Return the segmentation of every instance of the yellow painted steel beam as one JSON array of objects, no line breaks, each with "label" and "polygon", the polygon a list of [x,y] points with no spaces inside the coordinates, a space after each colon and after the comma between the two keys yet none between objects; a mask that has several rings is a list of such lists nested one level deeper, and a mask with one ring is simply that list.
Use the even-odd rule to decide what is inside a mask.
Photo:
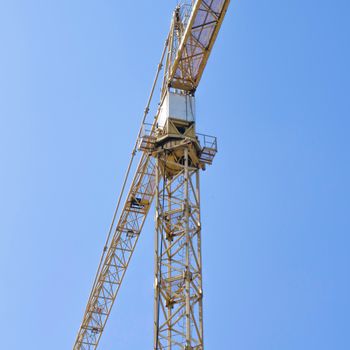
[{"label": "yellow painted steel beam", "polygon": [[230,0],[197,0],[193,6],[192,12],[177,52],[168,77],[168,86],[174,88],[190,92],[194,92],[197,88],[201,79],[209,57],[228,8]]},{"label": "yellow painted steel beam", "polygon": [[82,323],[79,330],[73,349],[76,350],[92,350],[96,349],[98,345],[124,277],[142,229],[155,193],[155,160],[144,153],[139,164],[127,198],[118,223],[115,229],[114,236],[108,249],[100,271],[88,302]]}]

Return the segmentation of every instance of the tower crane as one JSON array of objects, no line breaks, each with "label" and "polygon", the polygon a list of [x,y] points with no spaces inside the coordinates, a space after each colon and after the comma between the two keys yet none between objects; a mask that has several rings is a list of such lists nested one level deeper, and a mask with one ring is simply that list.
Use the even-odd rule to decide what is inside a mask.
[{"label": "tower crane", "polygon": [[[154,342],[153,346],[154,350],[203,350],[203,303],[201,235],[200,184],[200,172],[212,163],[217,151],[217,142],[216,137],[196,133],[196,121],[195,94],[230,2],[229,0],[197,0],[181,2],[173,13],[170,30],[167,37],[148,100],[117,205],[79,330],[72,350],[93,350],[97,348],[136,246],[152,203],[155,202]],[[157,86],[161,88],[160,101],[154,118],[150,116],[151,103]],[[129,190],[126,189],[133,168],[136,168]],[[133,166],[138,158],[138,165]]]}]

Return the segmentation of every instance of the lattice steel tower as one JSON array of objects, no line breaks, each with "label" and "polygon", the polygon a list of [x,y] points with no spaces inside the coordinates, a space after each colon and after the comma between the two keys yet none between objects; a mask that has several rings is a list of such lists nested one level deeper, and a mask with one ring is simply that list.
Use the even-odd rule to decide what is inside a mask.
[{"label": "lattice steel tower", "polygon": [[[155,243],[154,350],[203,350],[203,302],[201,236],[200,173],[207,165],[211,164],[217,152],[216,137],[196,133],[196,117],[195,92],[198,86],[230,2],[226,0],[196,1],[185,1],[175,9],[167,38],[137,139],[113,219],[80,328],[73,349],[78,350],[92,350],[97,348],[128,266],[152,203],[155,197]],[[161,93],[160,101],[154,118],[149,121],[149,113],[154,92],[159,83]],[[140,159],[128,192],[124,195],[128,180],[134,161],[139,155]],[[124,207],[119,206],[125,197]],[[164,73],[162,79],[160,73],[164,67]]]},{"label": "lattice steel tower", "polygon": [[169,109],[177,109],[178,104],[187,106],[182,116],[178,114],[167,118],[164,127],[157,129],[157,135],[155,139],[153,155],[156,160],[156,219],[155,254],[155,333],[154,349],[203,349],[203,306],[201,240],[200,198],[200,171],[207,164],[211,162],[216,152],[216,143],[215,138],[211,138],[212,144],[204,150],[195,133],[195,124],[192,112],[194,98],[184,95],[175,95],[169,92],[168,97]]}]

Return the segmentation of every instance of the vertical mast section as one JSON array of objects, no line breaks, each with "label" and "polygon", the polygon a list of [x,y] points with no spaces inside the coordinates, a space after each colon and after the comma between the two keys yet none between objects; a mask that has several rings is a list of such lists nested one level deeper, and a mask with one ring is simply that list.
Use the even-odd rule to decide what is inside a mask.
[{"label": "vertical mast section", "polygon": [[154,350],[203,350],[203,304],[201,240],[201,232],[199,172],[211,163],[217,151],[216,138],[195,134],[195,97],[182,93],[175,93],[168,90],[160,110],[157,127],[151,140],[149,137],[143,144],[156,160],[156,210],[155,219],[156,223],[155,242],[155,267],[154,328]]},{"label": "vertical mast section", "polygon": [[156,192],[155,275],[155,330],[154,349],[199,349],[203,349],[202,284],[200,203],[199,194],[199,177],[200,165],[193,162],[189,155],[195,153],[195,145],[182,140],[157,153],[156,173],[159,180]]}]

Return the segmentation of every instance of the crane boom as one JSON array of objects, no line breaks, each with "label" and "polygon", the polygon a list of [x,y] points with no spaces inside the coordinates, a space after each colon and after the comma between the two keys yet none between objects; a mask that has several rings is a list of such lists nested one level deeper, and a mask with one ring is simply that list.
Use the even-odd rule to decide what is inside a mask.
[{"label": "crane boom", "polygon": [[74,346],[74,350],[89,350],[96,349],[123,279],[133,253],[154,196],[155,188],[155,163],[153,159],[147,155],[143,153],[123,209],[112,240],[102,267],[94,288],[91,294],[81,326]]},{"label": "crane boom", "polygon": [[177,89],[185,91],[195,91],[198,86],[212,49],[228,8],[230,0],[198,0],[194,4],[184,33],[169,73],[168,80],[168,86]]},{"label": "crane boom", "polygon": [[[99,343],[138,240],[158,186],[157,164],[155,159],[147,149],[148,141],[154,138],[154,133],[157,126],[157,119],[160,111],[159,107],[148,137],[141,138],[141,130],[138,136],[138,140],[143,140],[144,144],[138,147],[143,151],[118,221],[116,225],[112,224],[112,239],[108,238],[88,301],[80,328],[72,350],[95,350]],[[197,88],[229,4],[230,0],[196,0],[189,8],[187,15],[177,16],[179,6],[174,14],[172,25],[162,56],[142,123],[144,125],[159,74],[167,51],[167,57],[161,97],[160,107],[169,89],[181,90],[181,94],[193,94]],[[136,144],[133,153],[134,158],[136,151]],[[119,202],[116,212],[118,212]]]},{"label": "crane boom", "polygon": [[[119,220],[115,226],[115,220],[118,213],[119,206],[137,149],[139,148],[139,140],[144,129],[145,122],[150,110],[150,106],[162,67],[165,55],[168,49],[168,39],[167,37],[161,59],[158,65],[156,74],[137,138],[117,206],[100,262],[78,334],[74,343],[73,350],[93,350],[97,348],[117,295],[124,277],[155,194],[155,181],[156,175],[155,166],[155,162],[147,152],[143,152],[126,199],[125,203],[120,215]],[[155,129],[157,121],[157,116],[153,122],[151,130]]]}]

